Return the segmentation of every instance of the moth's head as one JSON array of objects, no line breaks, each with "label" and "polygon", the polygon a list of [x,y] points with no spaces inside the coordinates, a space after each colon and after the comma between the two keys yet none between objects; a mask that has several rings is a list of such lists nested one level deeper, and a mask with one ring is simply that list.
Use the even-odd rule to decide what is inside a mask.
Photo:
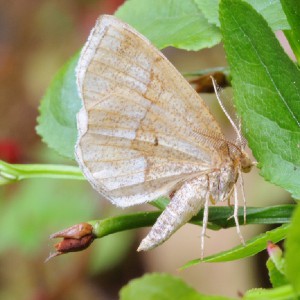
[{"label": "moth's head", "polygon": [[242,152],[241,155],[240,160],[241,168],[242,172],[246,173],[250,172],[252,168],[256,163],[252,161],[249,157],[246,152]]},{"label": "moth's head", "polygon": [[247,173],[251,171],[252,167],[258,163],[252,161],[249,157],[247,153],[244,151],[245,145],[240,146],[233,143],[228,143],[229,150],[230,152],[230,156],[231,158],[234,162],[235,167],[240,168],[243,173]]}]

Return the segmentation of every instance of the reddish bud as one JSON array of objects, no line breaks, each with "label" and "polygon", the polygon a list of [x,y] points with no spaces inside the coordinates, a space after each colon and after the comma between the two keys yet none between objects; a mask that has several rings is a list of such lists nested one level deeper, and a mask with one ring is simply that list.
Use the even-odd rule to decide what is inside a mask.
[{"label": "reddish bud", "polygon": [[63,230],[55,233],[50,236],[50,238],[63,238],[63,240],[55,245],[56,252],[52,253],[46,260],[46,262],[52,258],[66,253],[73,252],[81,251],[89,247],[96,237],[93,233],[93,228],[91,224],[85,223],[80,223]]},{"label": "reddish bud", "polygon": [[91,235],[87,235],[79,239],[67,238],[63,239],[62,241],[58,243],[54,246],[58,253],[59,251],[61,254],[71,252],[75,252],[83,250],[89,247],[89,245],[93,242],[94,238],[95,237]]},{"label": "reddish bud", "polygon": [[203,75],[198,77],[195,79],[189,81],[190,84],[193,85],[197,93],[214,93],[214,88],[212,83],[211,76],[216,80],[218,86],[224,88],[228,86],[228,82],[227,82],[225,74],[217,71],[212,73]]},{"label": "reddish bud", "polygon": [[285,262],[284,260],[282,251],[280,247],[270,241],[269,241],[267,246],[267,250],[270,257],[278,271],[283,274],[285,273]]},{"label": "reddish bud", "polygon": [[79,239],[87,235],[92,234],[93,228],[89,223],[81,223],[72,226],[61,231],[59,231],[51,235],[50,236],[51,240],[53,238],[68,238]]},{"label": "reddish bud", "polygon": [[281,258],[282,256],[282,251],[279,246],[278,246],[270,241],[269,241],[267,246],[267,250],[270,257],[274,262],[275,259],[275,261]]}]

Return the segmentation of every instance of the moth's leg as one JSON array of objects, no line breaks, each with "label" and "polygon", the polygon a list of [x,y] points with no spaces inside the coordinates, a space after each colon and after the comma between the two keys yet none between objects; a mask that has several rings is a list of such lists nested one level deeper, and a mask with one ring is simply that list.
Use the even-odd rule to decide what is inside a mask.
[{"label": "moth's leg", "polygon": [[230,206],[231,206],[230,199],[231,201],[231,197],[228,197],[227,201],[227,205]]},{"label": "moth's leg", "polygon": [[183,183],[181,187],[176,191],[166,208],[159,217],[146,237],[142,241],[137,251],[145,251],[156,247],[168,239],[173,233],[190,220],[193,216],[197,214],[202,206],[207,192],[207,181],[206,176],[202,175],[201,176],[191,179]]},{"label": "moth's leg", "polygon": [[240,169],[238,170],[239,176],[239,181],[241,193],[243,202],[244,216],[244,224],[246,224],[246,212],[247,214],[246,209],[247,209],[246,204],[246,199],[244,189],[244,182],[242,173]]},{"label": "moth's leg", "polygon": [[204,247],[205,235],[207,227],[208,220],[209,208],[209,204],[210,194],[208,190],[206,193],[204,205],[203,221],[202,224],[201,241],[201,259],[203,259],[204,253]]},{"label": "moth's leg", "polygon": [[233,192],[233,188],[234,189],[233,187],[227,197],[227,205],[231,207],[232,206],[231,201],[232,196]]},{"label": "moth's leg", "polygon": [[[227,198],[227,203],[229,207],[232,207],[231,202],[230,204],[232,196],[235,188],[235,187],[234,185],[230,192]],[[228,216],[227,221],[233,218],[235,216],[233,215],[229,216],[229,218]],[[232,205],[235,205],[235,201],[234,204]]]},{"label": "moth's leg", "polygon": [[245,243],[244,239],[240,230],[240,227],[238,217],[238,198],[236,186],[234,184],[234,214],[233,216],[235,221],[237,233],[238,234],[242,244],[245,245]]},{"label": "moth's leg", "polygon": [[216,202],[212,195],[210,193],[209,197],[209,201],[210,199],[211,204],[215,205],[216,203]]}]

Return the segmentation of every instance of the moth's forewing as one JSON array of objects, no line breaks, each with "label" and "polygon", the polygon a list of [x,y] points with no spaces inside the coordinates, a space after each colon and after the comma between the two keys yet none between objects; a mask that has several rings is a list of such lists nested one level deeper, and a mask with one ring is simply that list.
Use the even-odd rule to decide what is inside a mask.
[{"label": "moth's forewing", "polygon": [[[77,69],[78,88],[83,102],[83,108],[78,117],[79,138],[76,147],[76,154],[78,162],[93,187],[118,206],[128,206],[152,200],[162,195],[168,194],[176,185],[192,175],[212,168],[219,155],[206,136],[210,134],[224,139],[219,126],[210,113],[204,102],[181,75],[162,54],[145,38],[128,25],[112,16],[103,15],[97,22],[81,54]],[[201,136],[201,131],[207,135]]]}]

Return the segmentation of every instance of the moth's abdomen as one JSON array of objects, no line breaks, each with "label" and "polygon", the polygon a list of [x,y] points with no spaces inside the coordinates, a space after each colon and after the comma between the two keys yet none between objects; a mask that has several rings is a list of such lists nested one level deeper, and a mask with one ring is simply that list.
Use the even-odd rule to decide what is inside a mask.
[{"label": "moth's abdomen", "polygon": [[190,220],[193,216],[197,214],[203,205],[206,193],[209,193],[207,175],[202,175],[185,182],[174,195],[166,208],[159,217],[149,233],[142,241],[137,251],[146,251],[154,248],[166,241],[171,235]]}]

